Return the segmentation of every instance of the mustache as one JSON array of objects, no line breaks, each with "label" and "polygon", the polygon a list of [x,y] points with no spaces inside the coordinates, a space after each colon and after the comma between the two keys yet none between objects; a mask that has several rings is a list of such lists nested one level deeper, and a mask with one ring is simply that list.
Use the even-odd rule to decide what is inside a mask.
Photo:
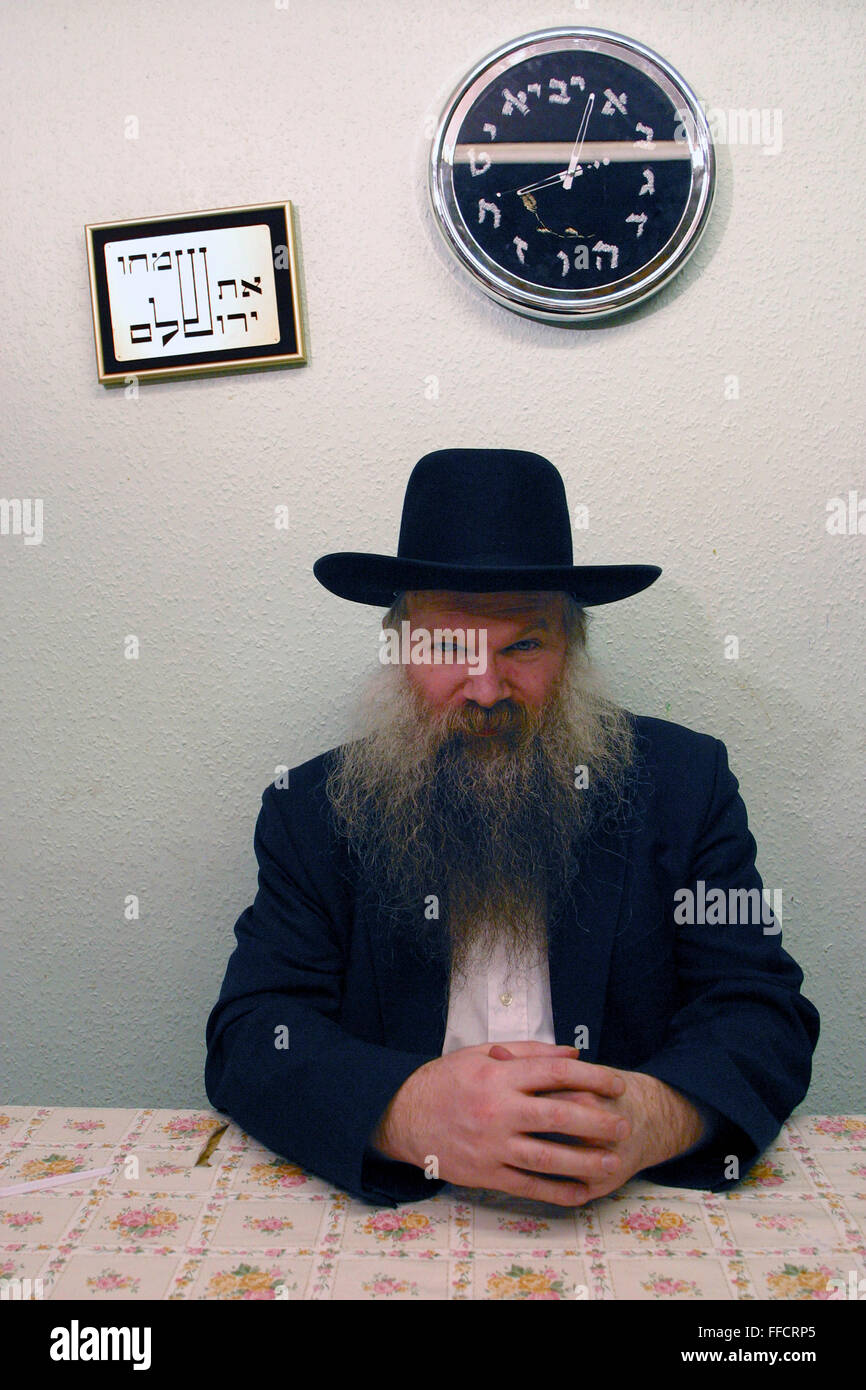
[{"label": "mustache", "polygon": [[527,738],[538,725],[539,719],[529,707],[507,700],[503,700],[488,708],[470,702],[448,711],[444,723],[444,732],[446,736],[456,737],[461,735],[498,734],[519,738]]}]

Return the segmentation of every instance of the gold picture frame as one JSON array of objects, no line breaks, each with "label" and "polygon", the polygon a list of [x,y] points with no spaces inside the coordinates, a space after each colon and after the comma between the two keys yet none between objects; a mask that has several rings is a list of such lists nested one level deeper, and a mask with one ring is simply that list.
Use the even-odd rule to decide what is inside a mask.
[{"label": "gold picture frame", "polygon": [[151,217],[128,221],[94,223],[85,225],[98,379],[104,386],[120,386],[135,380],[170,380],[304,365],[307,360],[299,289],[293,205],[288,201]]}]

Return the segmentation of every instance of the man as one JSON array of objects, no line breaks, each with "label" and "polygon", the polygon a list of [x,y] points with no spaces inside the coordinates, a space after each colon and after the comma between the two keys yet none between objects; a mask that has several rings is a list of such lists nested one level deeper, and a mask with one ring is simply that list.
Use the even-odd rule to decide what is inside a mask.
[{"label": "man", "polygon": [[290,771],[287,788],[266,787],[256,830],[259,894],[235,925],[237,944],[207,1030],[206,1093],[256,1138],[364,1200],[393,1204],[434,1194],[446,1182],[576,1207],[618,1188],[638,1171],[661,1183],[721,1190],[740,1178],[808,1090],[819,1016],[800,992],[803,973],[781,946],[778,921],[766,908],[743,803],[721,742],[669,722],[632,715],[605,697],[591,674],[585,648],[586,608],[639,593],[661,573],[656,566],[575,566],[563,480],[548,460],[520,450],[441,450],[423,457],[408,480],[397,557],[343,552],[316,561],[315,577],[343,598],[385,607],[378,676],[366,697],[359,737]]}]

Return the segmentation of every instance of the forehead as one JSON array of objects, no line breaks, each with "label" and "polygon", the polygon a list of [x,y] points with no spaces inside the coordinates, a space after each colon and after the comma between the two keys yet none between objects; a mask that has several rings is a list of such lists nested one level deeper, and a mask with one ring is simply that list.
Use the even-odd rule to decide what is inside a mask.
[{"label": "forehead", "polygon": [[436,590],[432,591],[409,591],[406,596],[410,617],[423,613],[434,613],[441,619],[456,619],[468,616],[479,620],[509,622],[541,620],[554,621],[563,615],[563,596],[557,591],[501,591],[481,593]]}]

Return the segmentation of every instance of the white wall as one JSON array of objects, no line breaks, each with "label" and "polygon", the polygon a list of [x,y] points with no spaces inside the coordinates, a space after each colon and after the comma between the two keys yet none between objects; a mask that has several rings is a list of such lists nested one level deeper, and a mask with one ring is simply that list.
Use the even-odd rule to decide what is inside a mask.
[{"label": "white wall", "polygon": [[[2,220],[3,496],[44,498],[44,543],[2,535],[2,1084],[6,1103],[191,1106],[203,1103],[204,1024],[234,942],[231,927],[256,890],[252,835],[262,790],[279,763],[293,765],[341,739],[360,671],[374,664],[380,612],[334,599],[311,576],[313,559],[332,548],[394,551],[407,474],[423,452],[448,445],[537,449],[560,467],[571,502],[590,506],[591,529],[575,536],[578,562],[659,562],[664,577],[644,595],[597,611],[591,641],[615,691],[627,706],[723,737],[749,809],[765,884],[784,889],[785,944],[801,963],[824,1026],[806,1111],[864,1110],[863,536],[828,535],[827,499],[866,487],[863,463],[863,8],[857,3],[551,3],[292,0],[286,11],[266,0],[5,2],[0,21],[5,117]],[[621,324],[573,332],[525,320],[483,298],[439,244],[425,198],[426,131],[457,79],[496,44],[534,28],[572,23],[615,29],[650,44],[679,69],[709,107],[782,110],[783,150],[720,145],[717,203],[699,251],[667,292]],[[97,385],[83,224],[286,198],[296,202],[311,363],[301,369],[143,386],[137,401]],[[274,532],[273,506],[289,504],[290,532]],[[740,660],[723,659],[725,634],[740,636]],[[141,920],[124,921],[128,893],[140,894]],[[141,638],[141,659],[123,659],[127,633]],[[739,377],[739,400],[724,399],[728,376]],[[139,139],[125,139],[127,116],[139,118]],[[439,399],[425,397],[428,376],[439,377]]]}]

